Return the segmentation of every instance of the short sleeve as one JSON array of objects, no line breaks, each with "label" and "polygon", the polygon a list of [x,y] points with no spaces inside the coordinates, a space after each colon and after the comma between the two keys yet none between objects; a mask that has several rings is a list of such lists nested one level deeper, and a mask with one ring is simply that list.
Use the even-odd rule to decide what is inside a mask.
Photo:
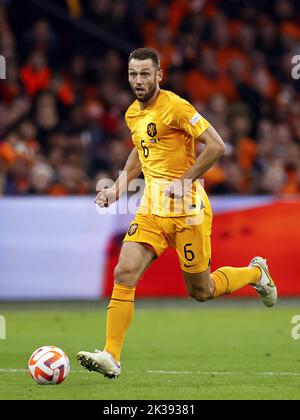
[{"label": "short sleeve", "polygon": [[190,103],[185,100],[181,99],[176,105],[174,110],[175,114],[174,116],[178,127],[192,137],[197,138],[203,134],[210,126],[210,123],[202,116],[198,112]]}]

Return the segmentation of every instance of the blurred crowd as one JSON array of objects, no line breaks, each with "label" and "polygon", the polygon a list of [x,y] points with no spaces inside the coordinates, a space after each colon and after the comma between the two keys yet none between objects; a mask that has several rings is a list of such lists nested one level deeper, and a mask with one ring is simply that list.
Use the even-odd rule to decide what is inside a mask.
[{"label": "blurred crowd", "polygon": [[[207,192],[217,194],[295,194],[300,192],[300,81],[292,78],[292,57],[300,54],[300,3],[292,0],[262,0],[258,2],[243,0],[113,0],[62,0],[58,3],[70,20],[61,21],[36,6],[33,12],[22,2],[0,0],[0,54],[6,58],[6,80],[0,81],[0,195],[83,195],[95,192],[96,182],[103,177],[116,179],[133,145],[123,115],[133,99],[127,80],[128,45],[135,47],[146,46],[155,49],[160,55],[165,75],[162,88],[171,90],[192,102],[199,112],[207,118],[221,135],[227,146],[226,155],[204,176]],[[111,34],[115,43],[119,41],[119,48],[88,33],[78,22],[88,22],[88,27],[100,30],[102,35]]]}]

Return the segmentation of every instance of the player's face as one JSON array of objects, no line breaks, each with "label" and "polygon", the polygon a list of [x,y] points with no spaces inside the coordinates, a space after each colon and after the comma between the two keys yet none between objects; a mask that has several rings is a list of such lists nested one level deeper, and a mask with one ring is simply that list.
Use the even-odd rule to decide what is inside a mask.
[{"label": "player's face", "polygon": [[162,79],[162,70],[158,70],[157,68],[151,59],[141,60],[132,59],[129,64],[129,82],[134,93],[138,101],[145,103],[153,96],[159,87],[159,84]]}]

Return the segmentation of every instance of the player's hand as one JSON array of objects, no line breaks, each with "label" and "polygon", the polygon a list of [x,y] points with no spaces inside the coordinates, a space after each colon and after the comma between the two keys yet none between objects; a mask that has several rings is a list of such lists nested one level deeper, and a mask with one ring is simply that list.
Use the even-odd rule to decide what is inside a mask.
[{"label": "player's hand", "polygon": [[108,207],[118,199],[116,189],[115,187],[110,187],[112,188],[106,188],[100,191],[96,197],[95,202],[96,204],[102,208],[107,207]]}]

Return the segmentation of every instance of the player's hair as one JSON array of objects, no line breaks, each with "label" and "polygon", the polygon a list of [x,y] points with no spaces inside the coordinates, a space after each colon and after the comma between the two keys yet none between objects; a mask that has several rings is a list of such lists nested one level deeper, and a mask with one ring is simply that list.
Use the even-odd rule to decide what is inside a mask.
[{"label": "player's hair", "polygon": [[151,59],[157,68],[160,69],[160,60],[158,55],[154,50],[147,48],[140,48],[133,50],[130,54],[128,62],[129,64],[132,59],[142,60]]}]

